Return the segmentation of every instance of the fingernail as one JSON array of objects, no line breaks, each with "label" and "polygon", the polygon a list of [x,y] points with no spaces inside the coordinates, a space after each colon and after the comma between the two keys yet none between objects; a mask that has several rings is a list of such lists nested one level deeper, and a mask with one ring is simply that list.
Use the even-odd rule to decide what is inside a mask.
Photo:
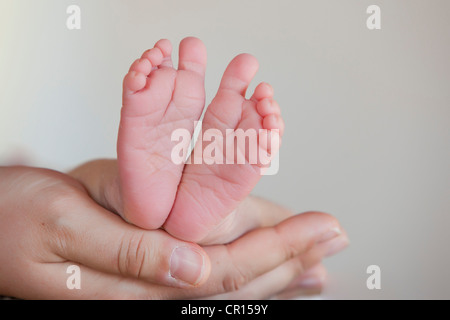
[{"label": "fingernail", "polygon": [[312,276],[310,277],[304,278],[300,280],[296,283],[296,286],[302,288],[318,288],[322,287],[325,281],[325,278],[323,277],[316,276]]},{"label": "fingernail", "polygon": [[345,236],[341,236],[337,238],[332,240],[328,243],[327,244],[327,251],[325,255],[327,257],[331,256],[345,249],[349,244],[349,239]]},{"label": "fingernail", "polygon": [[195,286],[199,283],[202,278],[204,269],[204,257],[199,253],[187,247],[176,247],[172,253],[170,260],[170,275],[171,277]]},{"label": "fingernail", "polygon": [[317,243],[323,243],[328,241],[341,235],[342,233],[341,229],[339,227],[335,227],[331,229],[328,232],[324,233]]}]

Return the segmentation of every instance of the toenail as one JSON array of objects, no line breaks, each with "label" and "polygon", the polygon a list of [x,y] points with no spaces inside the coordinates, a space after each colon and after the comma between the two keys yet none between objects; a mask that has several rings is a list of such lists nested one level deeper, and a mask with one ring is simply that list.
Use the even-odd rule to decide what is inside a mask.
[{"label": "toenail", "polygon": [[181,281],[195,286],[200,282],[203,277],[205,261],[203,255],[196,251],[190,248],[186,247],[176,247],[172,253],[170,260],[170,276],[173,278]]}]

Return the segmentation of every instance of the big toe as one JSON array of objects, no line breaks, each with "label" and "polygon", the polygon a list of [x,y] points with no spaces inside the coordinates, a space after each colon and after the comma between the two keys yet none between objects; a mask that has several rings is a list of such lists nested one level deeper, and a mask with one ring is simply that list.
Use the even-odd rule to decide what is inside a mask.
[{"label": "big toe", "polygon": [[233,91],[243,96],[244,96],[250,83],[256,74],[259,68],[259,63],[255,57],[249,54],[244,53],[237,56],[231,61],[226,70],[224,74],[220,85],[219,90],[228,90]]},{"label": "big toe", "polygon": [[207,54],[206,47],[200,39],[193,37],[187,37],[181,41],[179,49],[179,70],[183,70],[195,72],[201,76],[205,75],[207,60]]}]

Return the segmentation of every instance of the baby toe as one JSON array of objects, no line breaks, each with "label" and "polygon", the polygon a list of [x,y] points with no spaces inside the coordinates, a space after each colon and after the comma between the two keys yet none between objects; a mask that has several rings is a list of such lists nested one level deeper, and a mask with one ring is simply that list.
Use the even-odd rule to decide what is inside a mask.
[{"label": "baby toe", "polygon": [[263,118],[263,128],[269,130],[274,130],[279,129],[280,123],[279,118],[278,116],[274,114],[271,114]]},{"label": "baby toe", "polygon": [[273,97],[274,93],[274,91],[271,85],[267,83],[263,82],[256,87],[254,93],[252,97],[252,101],[253,100],[259,101],[265,99],[270,99]]},{"label": "baby toe", "polygon": [[265,117],[272,114],[279,116],[281,113],[280,107],[276,101],[272,99],[271,99],[266,98],[259,101],[258,102],[256,106],[257,112],[261,115],[259,116]]},{"label": "baby toe", "polygon": [[142,56],[142,58],[149,60],[153,68],[158,67],[162,62],[164,57],[162,52],[160,48],[155,47],[144,52],[144,53]]},{"label": "baby toe", "polygon": [[278,130],[278,135],[279,133],[280,137],[284,135],[285,126],[284,119],[279,115],[275,114],[271,114],[269,115],[264,117],[263,120],[263,129],[270,130]]},{"label": "baby toe", "polygon": [[140,90],[145,87],[146,83],[146,75],[142,73],[134,71],[131,71],[125,76],[123,84],[125,93],[131,93],[136,92]]},{"label": "baby toe", "polygon": [[131,66],[129,70],[130,72],[133,71],[137,73],[141,73],[145,75],[148,75],[151,71],[152,67],[151,62],[144,58],[139,58],[141,59],[137,59]]},{"label": "baby toe", "polygon": [[172,68],[173,66],[172,57],[171,59],[172,51],[172,45],[170,41],[166,39],[161,39],[163,40],[159,40],[155,45],[155,48],[158,48],[161,52],[163,56],[162,61],[160,64],[161,67],[167,67]]}]

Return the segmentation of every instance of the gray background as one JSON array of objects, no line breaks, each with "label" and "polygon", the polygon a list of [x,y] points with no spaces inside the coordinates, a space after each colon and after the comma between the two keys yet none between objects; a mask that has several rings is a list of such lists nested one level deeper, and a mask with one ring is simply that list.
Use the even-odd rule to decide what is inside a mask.
[{"label": "gray background", "polygon": [[[351,245],[347,251],[326,261],[329,272],[328,284],[321,298],[401,298],[450,298],[450,262],[448,246],[450,242],[450,37],[450,2],[446,0],[404,0],[212,1],[192,1],[44,0],[38,1],[0,0],[0,160],[5,164],[21,159],[29,159],[29,164],[65,170],[93,158],[114,157],[121,102],[121,81],[131,62],[161,38],[170,38],[176,49],[181,38],[192,35],[201,38],[207,46],[209,57],[206,87],[209,100],[213,97],[226,64],[238,53],[249,52],[259,59],[261,68],[250,90],[260,81],[268,81],[273,85],[285,119],[287,128],[280,158],[280,173],[262,178],[254,192],[300,212],[314,210],[329,212],[337,217],[349,233]],[[82,30],[69,32],[66,27],[66,7],[77,3],[82,9]],[[366,268],[374,263],[382,270],[382,290],[370,291],[366,288]],[[366,28],[367,8],[371,3],[381,7],[382,30],[371,31]]]}]

